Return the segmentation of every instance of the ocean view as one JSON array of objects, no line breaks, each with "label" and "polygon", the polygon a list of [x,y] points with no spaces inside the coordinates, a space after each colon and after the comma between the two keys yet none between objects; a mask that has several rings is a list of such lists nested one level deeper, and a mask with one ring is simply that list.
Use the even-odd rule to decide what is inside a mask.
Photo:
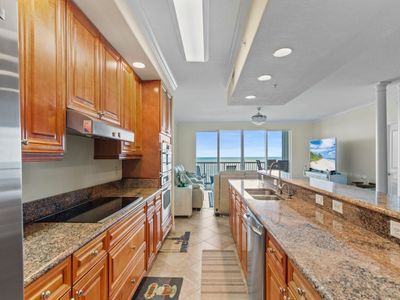
[{"label": "ocean view", "polygon": [[[217,157],[197,157],[196,160],[196,162],[217,162]],[[220,160],[220,162],[240,162],[242,158],[238,157],[221,157]],[[259,160],[263,162],[266,159],[263,157],[244,157],[245,161],[250,161],[254,162],[257,160]],[[273,160],[278,160],[282,158],[278,157],[271,157],[268,159]]]}]

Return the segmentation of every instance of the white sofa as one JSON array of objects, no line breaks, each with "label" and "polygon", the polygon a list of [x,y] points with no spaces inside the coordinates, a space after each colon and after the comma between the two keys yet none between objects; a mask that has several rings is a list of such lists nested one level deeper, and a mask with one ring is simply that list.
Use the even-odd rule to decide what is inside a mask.
[{"label": "white sofa", "polygon": [[214,176],[214,211],[216,215],[223,214],[229,214],[229,184],[228,179],[257,179],[258,175],[257,171],[224,171]]}]

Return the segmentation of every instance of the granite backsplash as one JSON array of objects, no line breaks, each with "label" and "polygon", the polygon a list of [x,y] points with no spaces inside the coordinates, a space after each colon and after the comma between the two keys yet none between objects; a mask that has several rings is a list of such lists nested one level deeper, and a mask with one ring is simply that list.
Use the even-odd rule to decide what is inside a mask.
[{"label": "granite backsplash", "polygon": [[85,202],[99,198],[116,190],[126,188],[155,188],[159,187],[159,180],[147,179],[123,179],[121,180],[107,183],[60,194],[24,203],[23,204],[23,220],[24,224],[28,224],[47,216],[67,209]]}]

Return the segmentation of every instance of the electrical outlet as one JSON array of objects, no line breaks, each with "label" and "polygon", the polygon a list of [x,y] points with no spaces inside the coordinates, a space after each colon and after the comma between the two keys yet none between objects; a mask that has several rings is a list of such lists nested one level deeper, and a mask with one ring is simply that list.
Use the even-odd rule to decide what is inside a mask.
[{"label": "electrical outlet", "polygon": [[324,204],[324,200],[322,195],[316,194],[315,197],[315,202],[318,204],[323,206]]},{"label": "electrical outlet", "polygon": [[400,239],[400,223],[392,220],[390,220],[390,232],[391,236],[395,237]]},{"label": "electrical outlet", "polygon": [[343,203],[339,201],[335,200],[332,200],[332,209],[337,212],[341,214],[343,214]]},{"label": "electrical outlet", "polygon": [[317,211],[315,213],[315,218],[319,223],[324,224],[324,215],[321,213]]},{"label": "electrical outlet", "polygon": [[274,179],[273,182],[274,186],[277,186],[278,184],[278,183],[277,179]]}]

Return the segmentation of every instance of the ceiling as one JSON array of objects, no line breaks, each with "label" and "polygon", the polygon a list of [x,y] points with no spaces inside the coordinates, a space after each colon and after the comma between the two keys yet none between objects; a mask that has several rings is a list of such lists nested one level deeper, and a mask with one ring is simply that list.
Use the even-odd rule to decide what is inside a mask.
[{"label": "ceiling", "polygon": [[[315,120],[372,102],[375,98],[374,86],[377,81],[400,78],[400,19],[398,15],[400,8],[400,0],[367,1],[363,0],[330,0],[326,1],[310,0],[295,1],[291,0],[269,0],[258,30],[232,97],[227,96],[228,80],[240,42],[248,0],[209,0],[209,60],[205,63],[186,63],[179,36],[171,0],[76,0],[77,3],[112,44],[130,62],[140,60],[146,62],[147,68],[137,72],[144,79],[161,78],[171,83],[175,103],[174,110],[176,121],[245,121],[256,112],[255,106],[261,105],[269,120]],[[291,47],[294,51],[289,57],[277,59],[271,55],[279,47]],[[255,79],[261,74],[272,74],[273,80],[261,83]],[[245,96],[251,94],[258,96],[256,100],[244,100]]]}]

